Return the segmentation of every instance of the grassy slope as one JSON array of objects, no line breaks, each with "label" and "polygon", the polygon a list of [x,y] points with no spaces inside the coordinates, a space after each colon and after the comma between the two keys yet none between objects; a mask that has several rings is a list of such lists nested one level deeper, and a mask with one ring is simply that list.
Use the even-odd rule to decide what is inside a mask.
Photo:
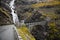
[{"label": "grassy slope", "polygon": [[29,29],[25,26],[20,27],[22,28],[17,28],[19,34],[22,38],[24,40],[34,40],[36,39],[32,36],[28,30]]},{"label": "grassy slope", "polygon": [[51,6],[60,5],[60,1],[52,1],[52,2],[40,3],[32,4],[31,6],[32,8],[36,8],[46,6]]}]

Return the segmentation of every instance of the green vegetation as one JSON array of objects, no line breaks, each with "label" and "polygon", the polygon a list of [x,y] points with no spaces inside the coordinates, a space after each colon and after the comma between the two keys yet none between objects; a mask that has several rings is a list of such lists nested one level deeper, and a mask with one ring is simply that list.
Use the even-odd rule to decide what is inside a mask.
[{"label": "green vegetation", "polygon": [[47,40],[58,40],[56,39],[60,40],[60,30],[59,28],[58,30],[59,26],[57,26],[55,22],[50,22],[49,25],[49,37],[48,35]]},{"label": "green vegetation", "polygon": [[25,25],[21,25],[23,26],[19,28],[17,28],[19,34],[22,38],[24,40],[35,40],[35,39],[30,33],[28,29]]},{"label": "green vegetation", "polygon": [[41,3],[32,4],[31,7],[35,8],[47,6],[51,6],[60,5],[60,1],[54,1],[50,2],[47,2],[43,3],[45,2]]},{"label": "green vegetation", "polygon": [[6,13],[6,9],[4,12],[2,8],[0,8],[0,11],[4,13],[6,16],[10,18],[9,14],[8,13],[7,11]]}]

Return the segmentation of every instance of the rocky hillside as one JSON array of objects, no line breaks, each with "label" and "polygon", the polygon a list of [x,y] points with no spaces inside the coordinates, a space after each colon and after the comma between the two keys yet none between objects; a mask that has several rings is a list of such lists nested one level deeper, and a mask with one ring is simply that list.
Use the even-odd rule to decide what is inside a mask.
[{"label": "rocky hillside", "polygon": [[[31,1],[27,0],[29,1],[23,0],[16,0],[15,3],[15,5],[16,9],[14,10],[18,11],[16,13],[18,14],[19,20],[23,20],[24,18],[26,24],[27,23],[36,22],[40,22],[44,20],[46,21],[46,22],[45,26],[41,25],[35,25],[34,28],[33,26],[31,31],[32,35],[37,39],[35,40],[58,40],[56,39],[60,40],[60,15],[59,17],[60,13],[60,0],[49,0],[43,1],[45,0],[38,0],[36,1],[32,0],[34,1],[29,0]],[[38,1],[39,1],[39,2],[38,3]]]},{"label": "rocky hillside", "polygon": [[0,25],[12,24],[13,23],[12,19],[11,10],[8,4],[10,1],[11,0],[1,0],[0,5],[1,3],[0,8]]},{"label": "rocky hillside", "polygon": [[[15,8],[15,12],[17,13],[19,19],[20,20],[18,21],[23,20],[26,22],[24,23],[28,23],[37,22],[46,21],[46,24],[44,25],[36,25],[32,26],[32,29],[30,30],[31,34],[35,37],[36,40],[60,40],[60,0],[15,0],[15,6],[14,4]],[[0,12],[0,22],[3,23],[1,22],[7,23],[8,23],[12,22],[9,16],[10,15],[12,17],[10,13],[11,11],[8,9],[10,8],[6,6],[5,8],[4,4],[2,5],[1,3]],[[2,0],[0,1],[8,5],[9,6],[8,4],[9,4],[11,0]],[[8,11],[8,12],[7,13],[7,11]],[[3,13],[4,13],[4,14],[3,15]],[[5,17],[5,15],[6,15],[6,16]],[[7,22],[7,21],[8,21],[9,22]],[[27,27],[28,27],[28,26],[27,25]]]}]

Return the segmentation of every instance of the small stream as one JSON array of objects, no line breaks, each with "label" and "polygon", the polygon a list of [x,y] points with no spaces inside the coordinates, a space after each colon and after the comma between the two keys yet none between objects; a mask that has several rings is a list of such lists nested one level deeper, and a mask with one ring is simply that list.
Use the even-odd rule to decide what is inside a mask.
[{"label": "small stream", "polygon": [[15,7],[14,6],[14,1],[16,0],[12,0],[10,3],[10,5],[12,12],[11,12],[13,19],[14,24],[18,24],[19,22],[17,14],[15,13],[14,12]]}]

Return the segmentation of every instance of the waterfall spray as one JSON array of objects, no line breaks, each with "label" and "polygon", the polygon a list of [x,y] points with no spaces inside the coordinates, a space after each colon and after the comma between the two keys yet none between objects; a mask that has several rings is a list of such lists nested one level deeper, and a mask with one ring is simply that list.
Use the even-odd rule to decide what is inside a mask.
[{"label": "waterfall spray", "polygon": [[12,12],[11,12],[13,19],[14,24],[18,24],[19,22],[17,14],[15,13],[14,12],[15,7],[14,6],[14,1],[16,0],[12,0],[10,3],[10,5]]}]

